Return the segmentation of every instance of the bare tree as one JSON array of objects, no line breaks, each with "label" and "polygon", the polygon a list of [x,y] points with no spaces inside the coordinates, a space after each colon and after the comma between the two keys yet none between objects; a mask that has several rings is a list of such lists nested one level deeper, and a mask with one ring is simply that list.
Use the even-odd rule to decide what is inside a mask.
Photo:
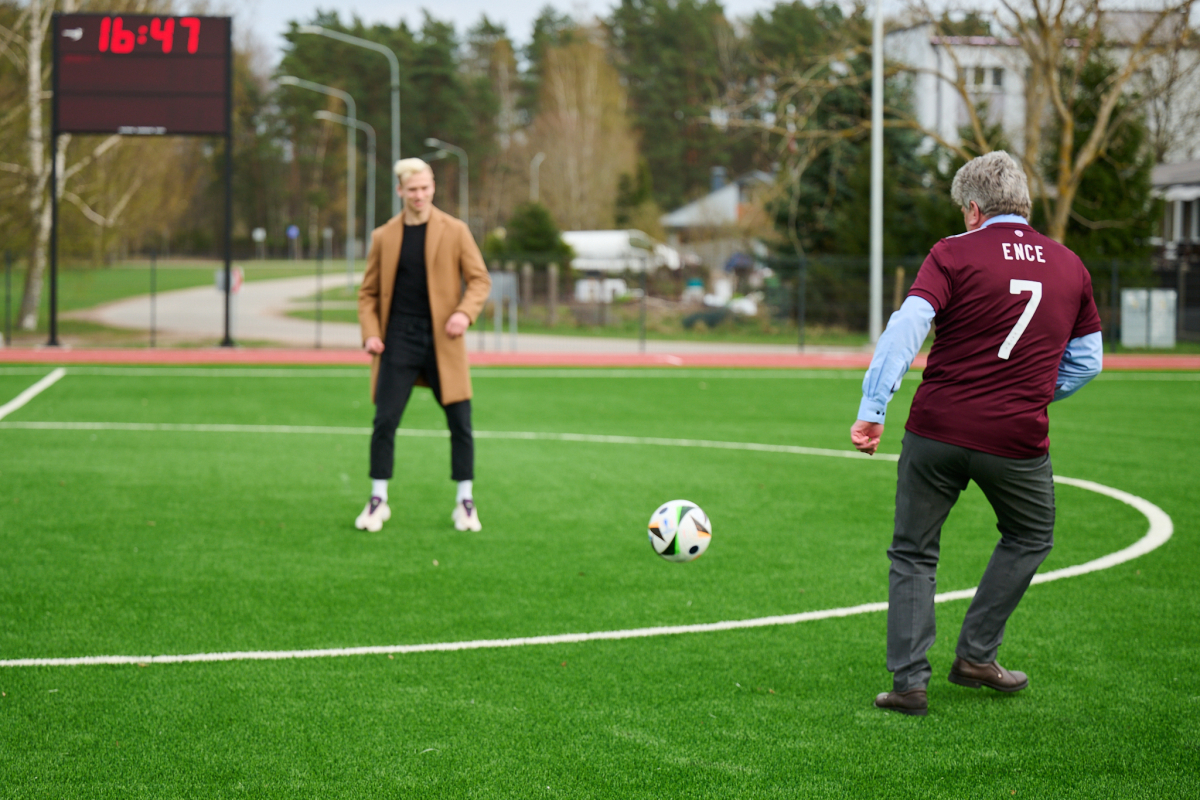
[{"label": "bare tree", "polygon": [[508,217],[514,207],[527,198],[527,156],[522,146],[526,140],[518,107],[520,83],[518,65],[512,42],[502,29],[491,25],[486,18],[472,31],[464,66],[468,76],[475,81],[486,84],[496,105],[492,116],[481,122],[480,138],[491,137],[491,147],[486,148],[476,161],[472,154],[472,198],[480,198],[473,205],[475,215],[482,218],[483,230],[489,230]]},{"label": "bare tree", "polygon": [[[762,202],[787,200],[786,234],[796,256],[804,255],[804,249],[799,232],[801,184],[805,174],[818,158],[837,143],[853,140],[870,131],[870,120],[831,101],[840,92],[862,100],[870,90],[871,71],[862,69],[866,49],[855,38],[853,29],[839,32],[822,52],[799,64],[763,60],[750,53],[748,57],[753,77],[743,83],[731,84],[722,103],[711,112],[708,122],[717,126],[760,136],[764,153],[778,165],[781,178]],[[835,198],[829,195],[824,201],[831,206]]]},{"label": "bare tree", "polygon": [[[23,205],[23,217],[32,233],[29,241],[30,255],[19,315],[19,326],[26,331],[35,329],[47,262],[51,223],[50,182],[52,159],[57,160],[58,195],[78,207],[85,217],[100,225],[111,226],[123,213],[139,180],[137,176],[112,175],[112,180],[124,185],[115,203],[104,212],[98,211],[77,193],[67,191],[69,182],[91,167],[122,142],[119,136],[106,137],[97,142],[89,136],[86,147],[68,164],[72,140],[70,135],[60,135],[55,151],[51,154],[47,104],[52,99],[49,87],[51,66],[45,58],[52,15],[57,11],[69,13],[86,9],[89,4],[71,0],[30,0],[10,26],[0,25],[0,49],[5,71],[12,70],[17,76],[9,75],[8,80],[23,79],[20,99],[6,112],[1,130],[10,138],[23,127],[24,148],[6,148],[17,160],[0,162],[0,170],[17,178],[6,199]],[[155,11],[168,5],[149,1],[127,2],[114,1],[103,3],[105,10]]]},{"label": "bare tree", "polygon": [[[993,18],[998,37],[979,42],[963,37],[940,37],[939,42],[954,64],[953,76],[937,73],[959,95],[968,115],[976,150],[986,152],[993,148],[958,60],[972,46],[1003,46],[1012,48],[1019,61],[1016,73],[1025,75],[1023,140],[1018,153],[1046,214],[1048,235],[1062,242],[1084,172],[1104,154],[1114,135],[1128,122],[1153,110],[1152,103],[1169,104],[1185,96],[1179,92],[1165,99],[1161,90],[1166,87],[1192,90],[1196,73],[1195,56],[1179,60],[1176,67],[1163,69],[1183,52],[1195,52],[1196,34],[1187,23],[1196,0],[1161,0],[1153,11],[1126,12],[1110,9],[1111,0],[1002,0]],[[1076,112],[1083,88],[1082,76],[1087,65],[1103,58],[1115,66],[1099,88],[1094,124],[1082,141],[1077,141]],[[910,18],[927,21],[937,31],[940,21],[923,3],[912,6]],[[1164,108],[1159,118],[1171,124],[1194,118],[1192,112]],[[946,140],[934,131],[922,129],[940,143],[967,156],[960,143]],[[911,65],[896,64],[895,68],[922,70]],[[1194,102],[1194,89],[1187,100]]]},{"label": "bare tree", "polygon": [[626,114],[626,95],[616,71],[607,59],[600,28],[587,29],[571,43],[547,50],[540,108],[530,133],[531,152],[546,152],[546,159],[541,168],[541,194],[560,226],[565,230],[608,227],[613,221],[619,176],[633,171],[636,163],[637,144]]},{"label": "bare tree", "polygon": [[1156,163],[1200,158],[1200,37],[1188,34],[1186,18],[1178,18],[1167,22],[1167,35],[1176,39],[1181,44],[1178,48],[1164,52],[1161,57],[1152,61],[1136,80],[1136,90],[1146,98],[1146,116],[1150,137],[1150,144]]}]

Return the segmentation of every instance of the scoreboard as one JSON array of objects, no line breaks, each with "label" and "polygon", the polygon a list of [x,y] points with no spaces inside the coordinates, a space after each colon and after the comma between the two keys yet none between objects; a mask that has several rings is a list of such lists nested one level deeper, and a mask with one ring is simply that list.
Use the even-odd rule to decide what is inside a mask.
[{"label": "scoreboard", "polygon": [[[55,14],[52,18],[53,81],[51,137],[52,152],[57,152],[59,134],[180,135],[220,136],[224,138],[224,214],[225,332],[221,346],[232,346],[231,327],[232,156],[232,19],[221,17],[121,14]],[[49,346],[57,346],[57,255],[59,191],[58,158],[51,158],[50,198],[51,212],[49,304]]]},{"label": "scoreboard", "polygon": [[165,16],[122,14],[59,14],[54,17],[55,71],[54,106],[55,130],[60,133],[151,135],[230,135],[231,21],[229,17]]}]

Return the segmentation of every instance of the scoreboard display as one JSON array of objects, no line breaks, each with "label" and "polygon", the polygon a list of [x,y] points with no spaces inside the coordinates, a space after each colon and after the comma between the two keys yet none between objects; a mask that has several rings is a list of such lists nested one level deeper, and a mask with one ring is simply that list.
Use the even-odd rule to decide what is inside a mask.
[{"label": "scoreboard display", "polygon": [[153,135],[229,135],[231,48],[231,21],[229,17],[163,16],[123,14],[61,14],[54,17],[55,69],[54,110],[57,133]]}]

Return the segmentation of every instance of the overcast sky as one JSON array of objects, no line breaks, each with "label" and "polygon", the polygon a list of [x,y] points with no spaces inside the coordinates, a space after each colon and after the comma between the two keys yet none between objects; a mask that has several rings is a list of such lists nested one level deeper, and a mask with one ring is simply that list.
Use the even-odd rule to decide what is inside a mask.
[{"label": "overcast sky", "polygon": [[[235,6],[235,28],[252,27],[259,40],[272,51],[273,60],[278,60],[282,34],[289,20],[308,21],[319,10],[336,10],[344,22],[356,15],[368,23],[380,22],[394,25],[403,19],[413,28],[419,28],[422,18],[422,8],[430,8],[437,19],[453,22],[460,32],[475,24],[485,12],[493,22],[503,23],[512,39],[519,45],[527,44],[538,11],[548,4],[579,19],[586,20],[599,15],[606,16],[619,0],[508,0],[499,4],[493,0],[420,0],[403,4],[394,0],[218,0],[211,8]],[[721,0],[727,15],[732,18],[745,18],[776,5],[774,0]],[[1105,0],[1106,8],[1155,8],[1164,0]],[[899,15],[905,5],[904,0],[883,0],[885,16]],[[998,7],[998,0],[968,0],[967,5],[987,10]],[[930,5],[937,9],[945,5],[945,0],[931,0]],[[1193,8],[1193,23],[1200,19],[1200,8]]]},{"label": "overcast sky", "polygon": [[[493,0],[439,0],[428,2],[400,3],[392,0],[247,0],[235,10],[236,26],[251,26],[262,42],[277,52],[281,42],[280,35],[289,20],[308,21],[317,10],[336,10],[345,22],[355,14],[368,23],[380,22],[395,25],[403,18],[411,28],[419,28],[422,18],[422,7],[429,8],[437,19],[453,21],[457,30],[462,31],[476,23],[485,12],[493,22],[504,23],[509,34],[519,46],[528,42],[533,22],[541,8],[548,4],[579,19],[586,19],[599,15],[607,15],[618,0],[511,0],[498,4]],[[747,17],[774,6],[773,0],[723,0],[723,5],[729,17]],[[887,13],[900,8],[900,0],[884,0]]]}]

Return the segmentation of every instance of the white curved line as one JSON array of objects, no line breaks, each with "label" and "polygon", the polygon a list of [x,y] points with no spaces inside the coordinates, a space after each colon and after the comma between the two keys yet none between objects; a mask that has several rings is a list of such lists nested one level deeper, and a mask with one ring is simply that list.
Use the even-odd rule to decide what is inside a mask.
[{"label": "white curved line", "polygon": [[1142,538],[1124,549],[1083,564],[1063,568],[1034,576],[1031,583],[1040,584],[1110,568],[1146,554],[1161,546],[1173,536],[1173,520],[1161,508],[1143,498],[1120,490],[1087,480],[1056,476],[1054,481],[1111,497],[1132,507],[1144,515],[1150,521],[1150,528]]},{"label": "white curved line", "polygon": [[[889,606],[885,601],[854,606],[748,619],[696,624],[526,637],[403,645],[299,650],[247,651],[148,656],[102,656],[0,660],[0,667],[63,666],[184,663],[230,661],[256,661],[470,650],[625,639],[775,626],[883,611]],[[1165,543],[1173,535],[1173,521],[1161,508],[1138,496],[1091,481],[1055,476],[1055,482],[1095,492],[1126,503],[1144,515],[1151,524],[1147,533],[1135,543],[1119,551],[1088,562],[1034,576],[1032,583],[1045,583],[1110,568],[1150,552]],[[636,437],[605,437],[562,434],[524,434],[502,438],[553,439],[610,443],[663,444],[675,446],[723,446],[729,449],[768,449],[772,452],[789,452],[813,455],[843,455],[842,451],[824,451],[816,449],[693,440],[643,439]],[[936,594],[935,604],[974,597],[976,588]]]}]

